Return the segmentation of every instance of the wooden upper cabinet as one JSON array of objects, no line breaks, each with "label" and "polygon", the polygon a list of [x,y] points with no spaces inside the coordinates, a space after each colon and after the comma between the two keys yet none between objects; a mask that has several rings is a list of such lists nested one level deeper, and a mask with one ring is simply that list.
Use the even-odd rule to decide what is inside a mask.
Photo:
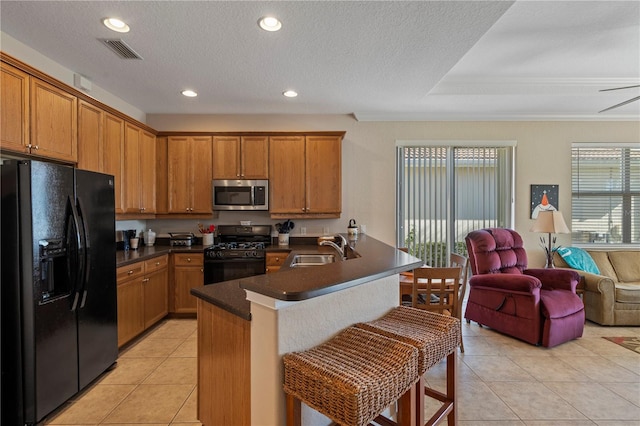
[{"label": "wooden upper cabinet", "polygon": [[123,172],[124,138],[124,120],[105,112],[104,118],[103,131],[102,172],[109,174],[114,176],[115,206],[115,213],[120,214],[124,213],[123,207],[124,203]]},{"label": "wooden upper cabinet", "polygon": [[167,164],[168,174],[167,181],[168,203],[168,213],[189,214],[195,213],[200,214],[212,214],[212,191],[211,187],[212,173],[212,140],[211,136],[191,137],[174,136],[167,139]]},{"label": "wooden upper cabinet", "polygon": [[313,217],[322,218],[339,217],[341,212],[341,136],[284,136],[270,138],[269,150],[270,166],[270,213],[272,217],[279,218],[288,216],[297,217]]},{"label": "wooden upper cabinet", "polygon": [[146,131],[142,131],[140,142],[140,171],[141,175],[140,180],[141,185],[140,190],[141,205],[144,213],[156,213],[156,207],[156,136]]},{"label": "wooden upper cabinet", "polygon": [[29,139],[29,75],[5,63],[0,63],[1,78],[0,85],[0,148],[24,153],[29,151],[28,145]]},{"label": "wooden upper cabinet", "polygon": [[124,213],[141,214],[155,214],[155,192],[156,180],[155,157],[155,136],[130,123],[125,123],[124,136],[124,186],[125,202]]},{"label": "wooden upper cabinet", "polygon": [[279,136],[270,138],[269,147],[270,169],[269,183],[270,199],[269,210],[271,214],[285,213],[302,214],[306,212],[305,176],[305,136]]},{"label": "wooden upper cabinet", "polygon": [[41,80],[31,77],[30,82],[30,134],[31,154],[69,162],[77,163],[77,98],[62,90]]},{"label": "wooden upper cabinet", "polygon": [[104,114],[103,110],[92,105],[84,101],[80,100],[78,104],[78,168],[102,173],[103,134],[103,128]]},{"label": "wooden upper cabinet", "polygon": [[269,161],[268,160],[269,138],[265,136],[215,136],[213,139],[213,156],[212,160],[213,168],[213,179],[266,179],[269,177],[268,168]]},{"label": "wooden upper cabinet", "polygon": [[341,181],[341,138],[333,136],[306,136],[305,159],[307,206],[307,213],[312,214],[320,213],[325,214],[336,214],[338,218],[341,211],[342,188]]}]

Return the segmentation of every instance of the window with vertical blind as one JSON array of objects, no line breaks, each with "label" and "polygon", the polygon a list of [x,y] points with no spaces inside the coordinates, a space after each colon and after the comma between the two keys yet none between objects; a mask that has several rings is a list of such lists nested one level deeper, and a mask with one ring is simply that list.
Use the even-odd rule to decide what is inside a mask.
[{"label": "window with vertical blind", "polygon": [[409,252],[423,259],[429,266],[446,266],[450,251],[466,255],[465,235],[472,230],[490,227],[511,227],[513,211],[513,155],[515,142],[506,142],[493,146],[477,142],[461,142],[440,144],[433,142],[410,146],[411,142],[398,142],[397,151],[397,246],[408,248]]},{"label": "window with vertical blind", "polygon": [[572,240],[574,244],[640,244],[640,143],[626,144],[612,143],[608,144],[574,143],[572,147]]}]

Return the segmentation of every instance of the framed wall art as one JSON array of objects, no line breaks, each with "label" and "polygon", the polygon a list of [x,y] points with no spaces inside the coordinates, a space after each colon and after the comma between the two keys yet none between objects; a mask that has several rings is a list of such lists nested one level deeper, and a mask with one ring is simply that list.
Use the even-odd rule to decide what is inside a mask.
[{"label": "framed wall art", "polygon": [[531,211],[531,219],[536,219],[540,211],[551,211],[558,210],[559,185],[541,185],[531,184],[531,203],[530,207]]}]

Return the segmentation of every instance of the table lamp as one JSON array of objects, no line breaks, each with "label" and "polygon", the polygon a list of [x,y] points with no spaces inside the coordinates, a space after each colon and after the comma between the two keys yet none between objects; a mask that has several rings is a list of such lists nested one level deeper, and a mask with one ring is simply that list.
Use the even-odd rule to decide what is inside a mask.
[{"label": "table lamp", "polygon": [[556,237],[551,238],[551,234],[564,233],[570,233],[561,213],[558,211],[540,211],[535,222],[530,230],[531,232],[546,233],[548,234],[548,245],[546,245],[545,237],[540,237],[541,245],[545,249],[547,257],[545,268],[554,268],[553,256],[558,247],[552,247],[552,242],[554,245],[556,241]]}]

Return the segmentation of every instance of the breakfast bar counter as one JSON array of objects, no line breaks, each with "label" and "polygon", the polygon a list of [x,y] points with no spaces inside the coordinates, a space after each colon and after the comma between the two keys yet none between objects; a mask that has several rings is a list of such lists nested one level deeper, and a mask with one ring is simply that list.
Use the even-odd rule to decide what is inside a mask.
[{"label": "breakfast bar counter", "polygon": [[[348,241],[354,251],[347,260],[339,260],[339,253],[331,247],[306,244],[276,248],[290,251],[279,272],[208,285],[192,289],[191,293],[197,298],[198,314],[198,416],[203,425],[229,424],[240,425],[266,425],[285,424],[285,397],[282,389],[283,379],[282,355],[290,352],[304,350],[324,342],[343,329],[357,322],[370,321],[380,317],[398,304],[398,273],[420,267],[423,261],[367,235],[360,235],[357,240]],[[290,267],[296,254],[334,254],[337,261],[320,266]],[[302,412],[303,425],[321,426],[331,424],[330,420],[304,405]]]}]

